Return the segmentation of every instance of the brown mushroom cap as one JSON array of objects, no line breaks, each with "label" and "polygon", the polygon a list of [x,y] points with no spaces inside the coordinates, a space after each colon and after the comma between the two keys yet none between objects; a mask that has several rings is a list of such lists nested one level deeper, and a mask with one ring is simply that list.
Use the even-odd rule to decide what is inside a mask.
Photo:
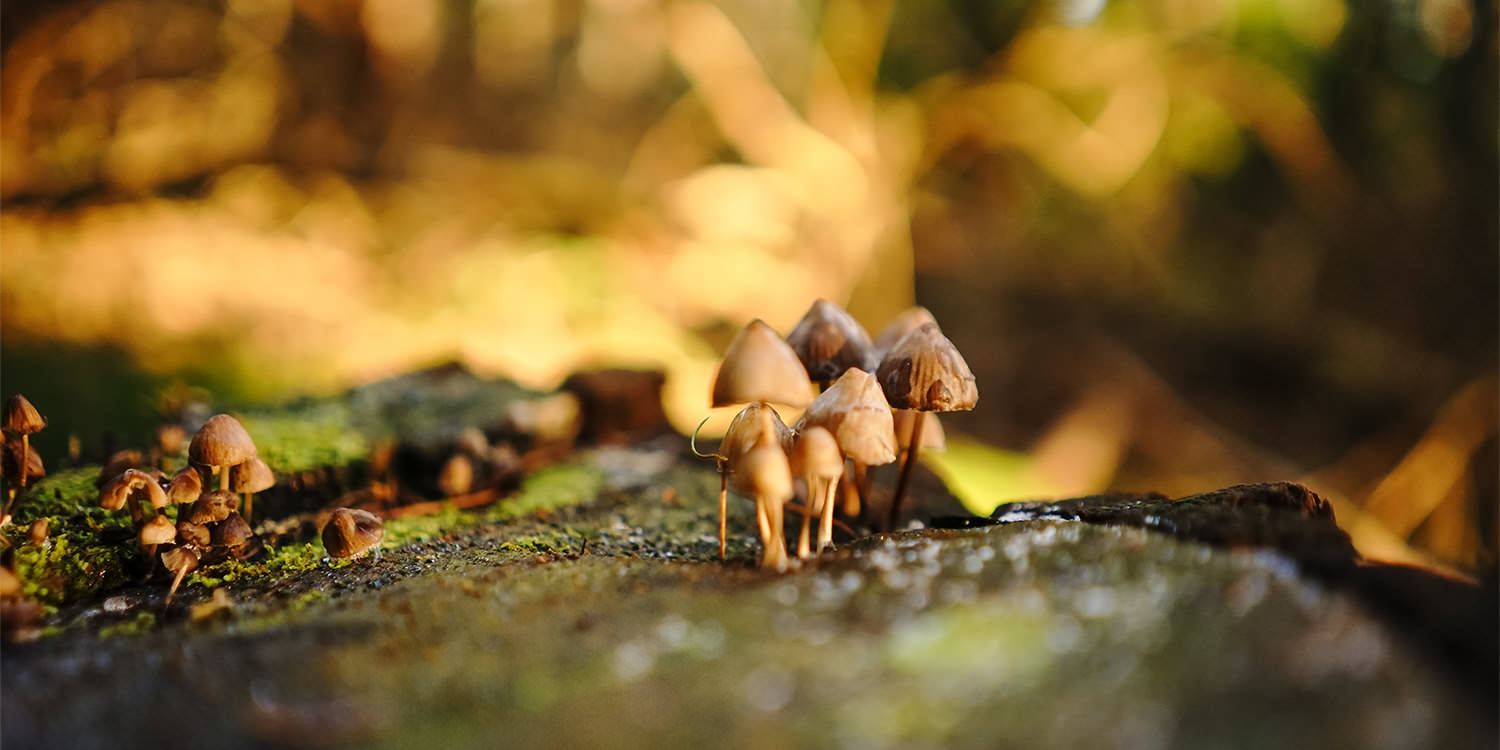
[{"label": "brown mushroom cap", "polygon": [[177,528],[165,515],[157,514],[148,522],[142,526],[138,534],[139,542],[144,546],[172,543],[177,538]]},{"label": "brown mushroom cap", "polygon": [[117,477],[127,469],[134,468],[142,464],[142,455],[139,451],[127,449],[112,453],[102,466],[95,485],[101,487]]},{"label": "brown mushroom cap", "polygon": [[902,339],[912,331],[928,323],[936,325],[936,320],[925,307],[915,306],[905,310],[899,314],[886,325],[875,339],[873,344],[878,360],[883,358]]},{"label": "brown mushroom cap", "polygon": [[[23,447],[20,442],[7,442],[3,457],[4,462],[3,473],[9,480],[19,482],[21,465],[21,454]],[[39,453],[32,446],[25,446],[26,454],[25,466],[27,479],[39,479],[46,476],[46,471]]]},{"label": "brown mushroom cap", "polygon": [[924,420],[919,449],[943,451],[946,446],[944,430],[936,413],[904,409],[895,409],[893,416],[898,449],[902,451],[908,450],[914,419],[920,416]]},{"label": "brown mushroom cap", "polygon": [[256,493],[269,489],[275,485],[275,476],[271,469],[264,461],[257,457],[253,457],[247,461],[232,467],[230,471],[231,488],[234,492],[245,493]]},{"label": "brown mushroom cap", "polygon": [[203,489],[202,479],[197,469],[190,466],[178,471],[173,477],[166,491],[169,502],[173,504],[182,504],[194,502],[201,496]]},{"label": "brown mushroom cap", "polygon": [[811,384],[806,371],[796,353],[771,327],[759,319],[754,319],[740,331],[725,352],[713,385],[712,406],[716,407],[760,401],[798,407],[806,405],[811,397]]},{"label": "brown mushroom cap", "polygon": [[761,428],[755,442],[732,464],[735,489],[744,494],[755,496],[764,502],[784,503],[794,495],[793,481],[786,452],[776,437],[769,413],[775,413],[768,409],[760,413]]},{"label": "brown mushroom cap", "polygon": [[331,556],[339,558],[350,558],[360,556],[379,544],[384,534],[383,524],[378,516],[362,509],[338,508],[333,511],[321,534],[325,548]]},{"label": "brown mushroom cap", "polygon": [[861,370],[850,369],[814,400],[794,428],[799,434],[814,426],[820,426],[832,433],[843,455],[866,465],[880,465],[892,462],[896,457],[896,442],[891,408],[874,376]]},{"label": "brown mushroom cap", "polygon": [[818,299],[788,335],[786,340],[802,362],[812,381],[827,385],[849,368],[873,370],[877,362],[872,342],[863,327],[843,308],[825,299]]},{"label": "brown mushroom cap", "polygon": [[197,551],[187,547],[177,546],[161,554],[161,558],[164,566],[170,571],[174,573],[191,571],[198,566],[199,558]]},{"label": "brown mushroom cap", "polygon": [[832,433],[820,426],[813,425],[796,436],[789,458],[792,473],[796,476],[811,476],[821,479],[836,479],[842,475],[844,467],[844,458]]},{"label": "brown mushroom cap", "polygon": [[791,448],[793,436],[791,430],[785,425],[773,408],[763,402],[756,402],[748,405],[737,414],[728,427],[719,449],[721,471],[730,471],[734,462],[758,440],[763,425],[761,411],[770,411],[770,424],[779,443],[785,451]]},{"label": "brown mushroom cap", "polygon": [[7,401],[4,413],[3,432],[16,436],[33,434],[44,428],[47,422],[24,395],[17,393]]},{"label": "brown mushroom cap", "polygon": [[137,472],[145,476],[145,480],[133,484],[132,498],[147,499],[153,507],[159,510],[166,507],[169,503],[168,497],[155,476],[141,472]]},{"label": "brown mushroom cap", "polygon": [[902,339],[883,359],[877,371],[877,377],[892,408],[942,412],[971,410],[979,398],[975,379],[963,357],[949,340],[939,330],[936,324],[929,323],[918,327]]},{"label": "brown mushroom cap", "polygon": [[231,415],[219,414],[210,418],[194,436],[189,446],[190,461],[200,465],[227,468],[244,462],[256,456],[257,451],[252,439],[241,423]]},{"label": "brown mushroom cap", "polygon": [[211,533],[211,540],[214,545],[232,548],[241,546],[252,537],[253,533],[248,523],[236,512],[231,512],[223,521],[214,526]]},{"label": "brown mushroom cap", "polygon": [[207,526],[186,520],[179,520],[176,527],[177,533],[183,544],[189,544],[201,547],[208,547],[211,542],[211,536]]},{"label": "brown mushroom cap", "polygon": [[[118,510],[124,508],[126,503],[138,492],[151,493],[151,486],[165,498],[164,493],[151,475],[136,469],[127,469],[103,486],[99,495],[99,505],[107,510]],[[154,507],[164,507],[165,501],[160,506],[156,504],[157,497],[153,494],[148,494]]]},{"label": "brown mushroom cap", "polygon": [[207,524],[222,521],[238,508],[239,503],[238,496],[229,491],[215,490],[202,496],[192,505],[187,514],[187,519],[193,523],[200,524]]}]

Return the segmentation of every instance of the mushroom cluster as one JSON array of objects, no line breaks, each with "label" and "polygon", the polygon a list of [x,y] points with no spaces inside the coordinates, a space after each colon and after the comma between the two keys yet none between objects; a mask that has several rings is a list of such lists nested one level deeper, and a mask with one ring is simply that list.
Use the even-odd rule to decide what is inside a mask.
[{"label": "mushroom cluster", "polygon": [[[880,522],[884,529],[894,528],[921,447],[941,448],[942,431],[935,413],[973,409],[978,397],[974,376],[954,345],[942,333],[929,312],[919,306],[900,314],[874,340],[844,309],[819,298],[784,340],[758,318],[741,330],[726,351],[713,386],[712,407],[747,404],[732,421],[717,453],[697,455],[715,458],[721,476],[719,545],[721,559],[725,558],[727,487],[754,498],[763,549],[761,566],[783,569],[788,565],[782,511],[795,496],[796,478],[803,481],[802,526],[795,554],[804,560],[832,545],[833,520],[839,485],[845,488],[844,514],[856,520],[869,503],[867,468],[903,460],[896,490]],[[773,405],[806,409],[791,427],[786,427]],[[816,545],[811,542],[812,518],[818,518]],[[821,391],[808,401],[813,384]]]},{"label": "mushroom cluster", "polygon": [[[135,468],[140,461],[139,452],[117,453],[101,472],[100,506],[109,510],[128,509],[137,528],[137,537],[153,567],[158,557],[174,578],[165,600],[169,605],[183,579],[209,554],[245,558],[259,550],[248,520],[252,496],[275,485],[272,469],[257,457],[255,445],[241,423],[231,415],[221,414],[210,418],[194,436],[188,448],[190,464],[169,477],[159,469]],[[217,487],[205,484],[203,471],[218,477]],[[175,520],[167,515],[175,507]],[[241,514],[241,494],[245,497]]]},{"label": "mushroom cluster", "polygon": [[43,478],[46,474],[40,455],[31,447],[29,437],[45,427],[48,422],[24,395],[17,393],[6,402],[3,417],[4,450],[3,455],[3,476],[6,488],[6,499],[3,511],[0,515],[0,525],[8,521],[15,502],[30,480]]}]

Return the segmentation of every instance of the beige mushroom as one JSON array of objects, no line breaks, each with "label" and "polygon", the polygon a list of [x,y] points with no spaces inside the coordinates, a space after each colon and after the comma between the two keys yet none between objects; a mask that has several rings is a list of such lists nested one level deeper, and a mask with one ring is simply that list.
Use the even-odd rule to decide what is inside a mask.
[{"label": "beige mushroom", "polygon": [[321,533],[323,543],[330,556],[338,558],[358,558],[374,549],[378,558],[378,546],[384,535],[383,523],[377,515],[361,509],[337,508],[332,513]]},{"label": "beige mushroom", "polygon": [[807,559],[813,554],[809,546],[811,518],[816,512],[820,517],[817,546],[818,553],[831,544],[834,500],[838,480],[843,473],[844,458],[833,435],[827,429],[816,425],[808,428],[796,437],[789,457],[792,475],[804,477],[807,494],[797,552],[799,559]]},{"label": "beige mushroom", "polygon": [[198,567],[199,555],[195,549],[185,546],[176,546],[161,555],[161,559],[165,567],[175,575],[166,597],[164,607],[169,607],[174,596],[186,574]]},{"label": "beige mushroom", "polygon": [[811,385],[806,371],[796,353],[771,327],[759,319],[754,319],[739,332],[724,354],[712,389],[712,406],[717,407],[754,402],[765,402],[797,407],[805,406],[811,398]]},{"label": "beige mushroom", "polygon": [[896,444],[892,412],[878,383],[873,375],[862,370],[850,369],[813,401],[794,427],[799,434],[812,426],[821,426],[833,434],[840,450],[853,464],[853,477],[845,477],[847,491],[844,512],[848,517],[857,517],[860,512],[860,499],[865,492],[864,483],[867,467],[889,463],[896,459]]},{"label": "beige mushroom", "polygon": [[761,521],[763,552],[761,560],[761,567],[785,570],[788,563],[784,531],[783,509],[794,493],[791,471],[786,453],[772,421],[774,410],[762,409],[759,416],[761,427],[753,445],[736,459],[731,459],[736,490],[753,497],[756,503],[758,517]]},{"label": "beige mushroom", "polygon": [[192,462],[199,465],[209,467],[210,471],[218,473],[220,490],[230,490],[229,468],[254,458],[257,452],[253,440],[240,422],[229,414],[219,414],[210,418],[194,436],[189,447],[189,457]]},{"label": "beige mushroom", "polygon": [[195,502],[203,493],[203,484],[201,476],[196,468],[189,466],[180,470],[175,474],[169,484],[166,491],[169,502],[175,505],[180,505]]},{"label": "beige mushroom", "polygon": [[254,494],[272,488],[276,482],[274,474],[269,466],[257,456],[231,468],[230,472],[231,490],[244,495],[243,515],[247,521],[250,519]]},{"label": "beige mushroom", "polygon": [[696,455],[716,458],[716,466],[721,478],[721,488],[719,498],[719,551],[721,561],[727,557],[727,499],[728,479],[738,458],[756,442],[762,428],[761,413],[768,412],[770,416],[770,424],[776,439],[785,449],[791,445],[792,434],[771,406],[762,402],[752,402],[740,411],[731,422],[720,445],[718,454],[703,454],[698,452],[694,441],[691,448]]}]

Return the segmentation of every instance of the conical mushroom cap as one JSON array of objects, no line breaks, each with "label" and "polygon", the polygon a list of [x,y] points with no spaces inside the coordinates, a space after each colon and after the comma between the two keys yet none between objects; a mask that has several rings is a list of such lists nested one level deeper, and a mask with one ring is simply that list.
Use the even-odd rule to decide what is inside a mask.
[{"label": "conical mushroom cap", "polygon": [[47,423],[28,399],[18,392],[7,401],[4,412],[3,431],[12,435],[28,435],[40,431]]},{"label": "conical mushroom cap", "polygon": [[256,456],[256,448],[250,436],[241,423],[231,415],[219,414],[210,418],[194,436],[189,447],[189,459],[199,465],[222,467],[227,468],[244,462]]},{"label": "conical mushroom cap", "polygon": [[910,332],[928,323],[936,324],[936,320],[925,307],[915,306],[905,310],[899,314],[886,325],[875,339],[873,344],[877,355],[877,361],[884,358],[886,354]]},{"label": "conical mushroom cap", "polygon": [[902,409],[895,409],[893,417],[898,449],[904,451],[908,449],[912,427],[915,419],[919,416],[924,419],[919,448],[924,451],[930,450],[943,451],[946,447],[944,430],[936,413]]},{"label": "conical mushroom cap", "polygon": [[339,508],[334,510],[321,535],[325,548],[331,556],[339,558],[350,558],[359,556],[379,544],[384,534],[383,525],[380,519],[370,512],[358,509]]},{"label": "conical mushroom cap", "polygon": [[182,504],[194,502],[201,496],[203,489],[202,479],[196,468],[189,466],[179,471],[175,474],[166,491],[169,502],[173,504]]},{"label": "conical mushroom cap", "polygon": [[789,457],[792,473],[796,476],[811,476],[822,479],[836,479],[843,474],[844,458],[832,433],[820,426],[815,425],[807,428],[796,437]]},{"label": "conical mushroom cap", "polygon": [[818,299],[785,339],[797,355],[812,380],[825,385],[833,381],[849,368],[872,370],[877,362],[873,345],[866,331],[841,307],[825,299]]},{"label": "conical mushroom cap", "polygon": [[756,318],[743,328],[731,343],[722,360],[713,386],[712,406],[716,407],[760,401],[798,407],[806,405],[811,397],[811,384],[806,370],[791,347],[768,325]]},{"label": "conical mushroom cap", "polygon": [[963,357],[954,346],[939,330],[936,324],[925,324],[908,334],[884,357],[876,374],[892,408],[939,412],[971,410],[978,400],[977,386],[973,375]]},{"label": "conical mushroom cap", "polygon": [[157,514],[152,520],[143,525],[138,534],[139,542],[144,546],[171,543],[176,539],[177,533],[176,527],[165,515]]},{"label": "conical mushroom cap", "polygon": [[215,490],[200,497],[191,507],[187,515],[188,520],[194,523],[202,525],[220,522],[229,516],[231,512],[237,509],[239,503],[238,498],[233,492],[222,490]]},{"label": "conical mushroom cap", "polygon": [[762,419],[762,411],[769,412],[769,423],[775,434],[776,441],[785,449],[789,449],[792,442],[792,431],[784,424],[775,410],[765,403],[757,402],[748,405],[738,413],[731,423],[720,445],[719,453],[722,457],[720,470],[732,472],[735,463],[741,455],[755,444],[765,423]]},{"label": "conical mushroom cap", "polygon": [[232,467],[230,471],[230,484],[233,491],[241,493],[256,493],[269,489],[275,485],[275,476],[269,466],[261,459],[254,457],[247,461]]},{"label": "conical mushroom cap", "polygon": [[735,487],[741,493],[759,498],[764,502],[782,503],[791,498],[794,492],[789,462],[785,451],[777,438],[770,414],[773,410],[765,409],[760,414],[760,433],[753,445],[740,456],[733,466]]},{"label": "conical mushroom cap", "polygon": [[843,455],[866,465],[880,465],[894,461],[896,457],[896,440],[891,409],[874,376],[861,370],[852,369],[846,371],[837,381],[814,400],[797,424],[796,431],[800,433],[814,426],[820,426],[832,433]]},{"label": "conical mushroom cap", "polygon": [[232,548],[242,545],[253,535],[249,524],[236,512],[232,512],[212,529],[211,540],[214,545]]}]

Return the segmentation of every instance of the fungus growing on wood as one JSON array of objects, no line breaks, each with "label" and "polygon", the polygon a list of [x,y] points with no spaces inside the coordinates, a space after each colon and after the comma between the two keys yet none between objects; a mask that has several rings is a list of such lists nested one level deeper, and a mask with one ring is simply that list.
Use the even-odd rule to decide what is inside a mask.
[{"label": "fungus growing on wood", "polygon": [[797,355],[811,380],[825,389],[848,368],[872,370],[876,363],[873,344],[864,328],[841,307],[825,299],[818,299],[788,335],[786,341]]},{"label": "fungus growing on wood", "polygon": [[215,490],[201,496],[189,509],[186,516],[189,521],[196,524],[205,525],[222,521],[228,517],[230,513],[238,509],[239,499],[233,492],[226,490]]},{"label": "fungus growing on wood", "polygon": [[374,549],[378,558],[378,546],[384,535],[383,523],[377,515],[361,509],[337,508],[332,513],[321,533],[323,543],[330,556],[338,558],[357,558]]},{"label": "fungus growing on wood", "polygon": [[838,480],[843,473],[844,458],[833,435],[826,429],[815,424],[796,436],[789,458],[792,475],[805,477],[807,495],[797,549],[798,559],[806,559],[812,555],[809,545],[811,518],[816,512],[820,517],[816,552],[820,552],[831,544],[834,498]]},{"label": "fungus growing on wood", "polygon": [[194,463],[206,467],[219,475],[219,489],[230,490],[229,468],[255,458],[257,451],[252,439],[239,421],[229,414],[219,414],[210,418],[194,436],[189,447],[189,458]]},{"label": "fungus growing on wood", "polygon": [[704,454],[697,452],[695,440],[691,444],[693,452],[700,457],[715,457],[717,470],[721,478],[721,489],[719,499],[719,551],[721,560],[725,560],[727,544],[727,492],[729,475],[733,474],[738,460],[757,440],[763,427],[761,412],[768,412],[775,440],[786,449],[792,444],[792,433],[769,404],[754,401],[740,411],[731,422],[716,454]]},{"label": "fungus growing on wood", "polygon": [[754,319],[740,331],[725,352],[713,385],[711,406],[718,407],[754,402],[765,402],[797,407],[805,406],[811,398],[811,385],[806,371],[796,353],[771,327],[759,319]]},{"label": "fungus growing on wood", "polygon": [[[952,343],[939,330],[935,323],[927,323],[913,330],[898,342],[885,357],[878,368],[877,376],[891,407],[898,409],[910,409],[922,412],[943,412],[969,410],[977,404],[978,394],[975,379],[963,357]],[[900,475],[896,492],[889,509],[886,528],[894,528],[908,486],[912,469],[920,452],[922,432],[925,420],[914,418],[908,443],[910,447]]]},{"label": "fungus growing on wood", "polygon": [[753,497],[757,507],[757,517],[761,524],[763,548],[761,567],[785,570],[788,563],[784,533],[783,509],[785,503],[794,495],[792,478],[788,458],[772,421],[774,410],[763,409],[759,411],[760,429],[754,443],[736,460],[732,459],[736,490]]},{"label": "fungus growing on wood", "polygon": [[[24,468],[28,465],[30,450],[28,437],[46,427],[47,421],[24,395],[17,393],[8,400],[5,407],[3,423],[3,431],[7,436],[19,437],[21,446],[20,454],[23,460],[20,465]],[[27,471],[19,472],[18,482],[21,490],[27,486]]]},{"label": "fungus growing on wood", "polygon": [[231,490],[243,494],[242,514],[248,522],[251,516],[254,494],[269,489],[275,485],[275,477],[270,467],[258,457],[254,457],[231,468],[230,472]]},{"label": "fungus growing on wood", "polygon": [[241,547],[252,537],[253,533],[247,521],[237,512],[231,512],[225,519],[214,526],[211,532],[211,541],[213,545],[228,548],[232,550]]}]

